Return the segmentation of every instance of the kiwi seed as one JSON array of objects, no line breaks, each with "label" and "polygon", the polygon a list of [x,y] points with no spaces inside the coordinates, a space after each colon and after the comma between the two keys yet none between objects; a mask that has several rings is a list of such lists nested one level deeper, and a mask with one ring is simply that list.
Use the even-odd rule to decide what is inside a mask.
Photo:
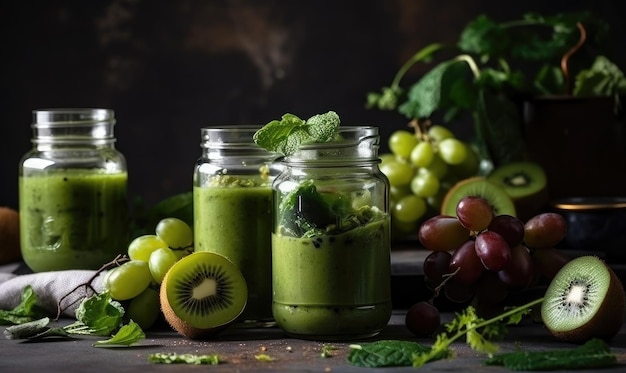
[{"label": "kiwi seed", "polygon": [[175,263],[166,274],[161,285],[160,294],[161,307],[165,318],[172,327],[181,334],[192,339],[202,339],[210,337],[216,334],[232,324],[243,311],[247,302],[248,294],[247,285],[241,271],[230,261],[222,255],[212,252],[194,252]]},{"label": "kiwi seed", "polygon": [[500,215],[504,214],[514,216],[516,216],[516,211],[514,203],[512,199],[502,187],[490,181],[486,177],[477,176],[461,180],[449,189],[445,196],[441,206],[441,214],[452,216],[456,216],[456,206],[461,199],[466,196],[477,196],[486,199],[493,208],[495,215]]},{"label": "kiwi seed", "polygon": [[541,308],[541,316],[545,326],[556,338],[564,341],[581,343],[593,338],[611,339],[620,329],[624,321],[625,301],[624,289],[619,279],[614,272],[604,261],[594,256],[582,256],[572,260],[563,266],[553,279],[547,289]]}]

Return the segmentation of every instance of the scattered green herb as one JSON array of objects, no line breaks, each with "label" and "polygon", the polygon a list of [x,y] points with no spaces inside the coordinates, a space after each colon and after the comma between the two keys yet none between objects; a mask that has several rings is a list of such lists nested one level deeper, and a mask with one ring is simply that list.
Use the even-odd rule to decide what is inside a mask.
[{"label": "scattered green herb", "polygon": [[413,361],[412,359],[413,355],[426,352],[430,350],[430,348],[419,343],[410,341],[394,340],[383,340],[374,342],[350,345],[350,350],[348,354],[348,362],[354,366],[375,368],[376,367],[411,366]]},{"label": "scattered green herb", "polygon": [[333,356],[333,351],[337,350],[337,347],[336,347],[332,345],[325,344],[322,346],[321,353],[322,354],[320,354],[322,358],[329,358]]},{"label": "scattered green herb", "polygon": [[38,296],[30,285],[28,285],[22,290],[20,302],[17,306],[10,310],[0,310],[0,325],[16,325],[25,323],[45,317],[45,313],[37,304],[38,300]]},{"label": "scattered green herb", "polygon": [[215,354],[200,355],[190,354],[162,353],[153,353],[148,356],[148,361],[152,363],[163,364],[180,364],[203,365],[218,365],[222,362],[219,356]]},{"label": "scattered green herb", "polygon": [[484,362],[487,365],[500,365],[515,371],[537,371],[587,369],[608,367],[616,364],[617,358],[615,354],[611,353],[610,348],[605,342],[599,339],[592,339],[581,345],[572,349],[545,351],[520,351],[495,355]]},{"label": "scattered green herb", "polygon": [[270,362],[274,361],[276,360],[272,357],[268,355],[263,353],[264,354],[258,354],[254,356],[257,361]]},{"label": "scattered green herb", "polygon": [[309,143],[322,143],[330,141],[336,137],[340,123],[339,117],[333,110],[326,113],[316,115],[306,120],[301,119],[295,115],[288,113],[282,116],[281,120],[274,120],[268,123],[254,134],[253,139],[256,144],[267,150],[285,155],[291,155],[297,151],[301,145]]},{"label": "scattered green herb", "polygon": [[98,341],[94,343],[94,347],[126,346],[130,346],[145,338],[145,334],[139,325],[132,320],[130,320],[128,324],[122,326],[110,339],[102,341]]}]

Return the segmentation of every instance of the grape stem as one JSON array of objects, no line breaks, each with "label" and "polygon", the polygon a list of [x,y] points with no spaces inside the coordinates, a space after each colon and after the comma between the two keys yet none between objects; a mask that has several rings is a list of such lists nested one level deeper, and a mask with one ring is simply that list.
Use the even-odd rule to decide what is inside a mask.
[{"label": "grape stem", "polygon": [[[67,293],[62,297],[61,297],[57,303],[57,314],[54,320],[58,321],[65,310],[85,298],[93,294],[97,294],[97,290],[92,285],[94,280],[103,272],[112,268],[119,266],[124,263],[130,260],[128,256],[124,254],[119,254],[111,261],[101,266],[87,281],[83,283],[78,285]],[[67,299],[71,295],[83,287],[85,288],[85,297],[76,299],[65,306],[62,305],[63,301]]]},{"label": "grape stem", "polygon": [[445,277],[444,278],[440,284],[433,290],[433,296],[429,302],[432,304],[433,303],[435,298],[439,296],[441,290],[446,283],[457,274],[461,267],[458,267],[454,272],[447,274],[445,274],[441,277]]}]

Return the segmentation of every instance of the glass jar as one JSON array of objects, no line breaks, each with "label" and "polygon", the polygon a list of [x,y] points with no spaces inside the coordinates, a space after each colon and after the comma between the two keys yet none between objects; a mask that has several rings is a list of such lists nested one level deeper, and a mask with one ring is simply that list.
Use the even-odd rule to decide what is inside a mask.
[{"label": "glass jar", "polygon": [[275,161],[277,154],[268,152],[256,145],[253,140],[253,135],[260,127],[241,125],[201,128],[201,141],[202,154],[195,166],[193,182],[194,188],[194,250],[216,252],[228,258],[242,271],[248,287],[248,302],[238,321],[241,325],[258,326],[272,322],[271,301],[272,303],[271,272],[272,191],[271,186],[274,177],[278,174]]},{"label": "glass jar", "polygon": [[129,235],[128,231],[127,172],[125,157],[114,148],[115,140],[113,128],[115,124],[114,111],[106,109],[50,109],[52,110],[33,110],[33,147],[21,160],[19,167],[19,198],[21,247],[23,259],[30,269],[36,272],[72,269],[97,269],[126,251]]},{"label": "glass jar", "polygon": [[294,154],[284,158],[282,173],[274,180],[274,226],[272,238],[273,288],[273,315],[279,327],[289,335],[297,338],[320,340],[338,340],[363,338],[375,335],[388,323],[392,313],[390,277],[390,226],[388,194],[389,183],[378,167],[379,136],[377,127],[341,127],[339,133],[341,141],[304,145]]}]

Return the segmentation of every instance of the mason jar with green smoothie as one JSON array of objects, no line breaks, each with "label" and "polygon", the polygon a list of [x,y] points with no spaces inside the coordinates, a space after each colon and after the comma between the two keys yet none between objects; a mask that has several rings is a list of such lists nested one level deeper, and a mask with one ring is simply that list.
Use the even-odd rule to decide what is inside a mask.
[{"label": "mason jar with green smoothie", "polygon": [[240,269],[247,283],[248,289],[248,302],[238,321],[240,326],[274,326],[271,307],[272,303],[271,268],[272,193],[271,184],[277,174],[276,153],[266,151],[254,143],[253,135],[260,126],[242,125],[228,125],[201,128],[202,155],[196,163],[194,173],[194,250],[216,252],[228,258]]},{"label": "mason jar with green smoothie", "polygon": [[378,168],[379,135],[376,127],[339,127],[339,118],[333,111],[303,120],[289,114],[283,116],[282,120],[271,122],[255,135],[256,141],[284,154],[281,173],[273,183],[274,197],[274,221],[272,239],[273,313],[276,323],[289,335],[297,338],[320,340],[346,340],[369,337],[378,334],[387,324],[391,316],[390,255],[390,236],[388,206],[388,181]]},{"label": "mason jar with green smoothie", "polygon": [[116,140],[113,130],[115,122],[114,111],[106,109],[53,109],[33,111],[33,148],[23,156],[19,166],[19,203],[21,248],[24,261],[33,272],[73,269],[97,269],[126,251],[129,237],[129,225],[127,195],[127,172],[125,158],[114,146]]}]

